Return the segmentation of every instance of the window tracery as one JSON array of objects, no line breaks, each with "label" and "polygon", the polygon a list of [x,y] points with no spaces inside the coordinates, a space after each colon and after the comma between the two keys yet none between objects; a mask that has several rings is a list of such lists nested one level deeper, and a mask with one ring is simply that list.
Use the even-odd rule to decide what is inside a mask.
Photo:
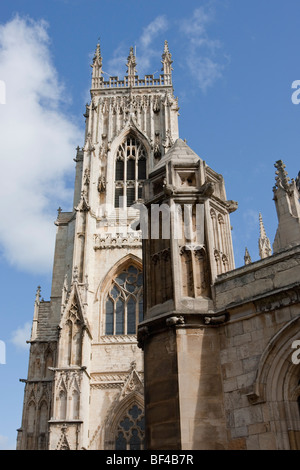
[{"label": "window tracery", "polygon": [[135,404],[130,408],[120,421],[117,428],[115,443],[115,450],[142,450],[144,447],[144,435],[145,429],[144,414],[141,408]]},{"label": "window tracery", "polygon": [[126,206],[129,207],[133,205],[135,201],[142,198],[143,181],[147,178],[147,169],[146,164],[147,158],[145,148],[141,141],[132,135],[129,135],[119,147],[116,154],[115,177],[115,207],[117,208]]},{"label": "window tracery", "polygon": [[143,318],[143,279],[142,270],[131,264],[113,278],[108,292],[106,297],[105,306],[105,334],[107,335],[136,334],[137,325]]}]

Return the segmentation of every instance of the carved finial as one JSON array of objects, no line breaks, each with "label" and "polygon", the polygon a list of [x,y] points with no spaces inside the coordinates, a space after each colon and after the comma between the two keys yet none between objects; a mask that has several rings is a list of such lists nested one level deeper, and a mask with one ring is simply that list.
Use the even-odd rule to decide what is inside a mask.
[{"label": "carved finial", "polygon": [[100,45],[98,42],[95,52],[93,60],[93,64],[90,66],[93,68],[92,77],[92,89],[101,87],[102,81],[103,81],[102,72],[102,59],[101,54]]},{"label": "carved finial", "polygon": [[286,190],[289,190],[289,185],[290,179],[288,178],[288,174],[285,170],[286,167],[282,160],[278,160],[274,165],[277,170],[275,173],[277,175],[275,179],[276,179],[276,183],[275,187],[279,188],[280,187]]},{"label": "carved finial", "polygon": [[278,225],[273,245],[273,253],[276,253],[293,245],[300,243],[300,205],[299,196],[300,176],[299,174],[296,180],[288,178],[288,174],[285,170],[285,166],[281,160],[280,160],[275,163],[276,173],[276,184],[273,188],[275,202],[278,220]]},{"label": "carved finial", "polygon": [[165,41],[164,46],[164,51],[162,55],[162,62],[163,66],[162,70],[164,74],[166,84],[171,84],[171,74],[173,69],[171,65],[173,62],[171,58],[172,57],[170,52],[169,51],[168,43],[166,39]]},{"label": "carved finial", "polygon": [[83,150],[78,146],[77,145],[76,152],[76,156],[74,160],[76,163],[82,161],[83,159]]},{"label": "carved finial", "polygon": [[61,213],[62,211],[62,209],[60,206],[57,210],[58,214],[58,218]]},{"label": "carved finial", "polygon": [[101,53],[100,44],[98,41],[98,44],[97,44],[94,56],[93,61],[92,67],[95,67],[102,68],[102,60]]},{"label": "carved finial", "polygon": [[252,262],[249,252],[246,246],[245,251],[244,259],[245,265],[251,264]]},{"label": "carved finial", "polygon": [[127,63],[126,65],[128,69],[127,68],[127,73],[129,77],[133,77],[137,74],[136,67],[136,58],[134,54],[133,47],[132,48],[131,46],[129,55],[127,59]]},{"label": "carved finial", "polygon": [[41,286],[39,286],[37,287],[36,296],[36,302],[39,302],[40,298],[41,288]]},{"label": "carved finial", "polygon": [[259,254],[261,259],[263,259],[272,255],[272,251],[270,241],[266,234],[266,233],[263,222],[261,213],[259,213],[260,234],[259,243]]},{"label": "carved finial", "polygon": [[259,213],[259,217],[260,233],[260,238],[266,238],[266,233],[263,222],[261,213]]}]

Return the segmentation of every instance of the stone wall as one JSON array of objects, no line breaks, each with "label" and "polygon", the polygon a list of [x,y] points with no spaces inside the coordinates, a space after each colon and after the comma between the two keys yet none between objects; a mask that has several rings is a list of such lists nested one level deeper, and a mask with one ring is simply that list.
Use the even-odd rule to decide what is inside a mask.
[{"label": "stone wall", "polygon": [[300,247],[298,246],[261,261],[220,276],[214,286],[217,306],[225,308],[229,318],[228,322],[219,329],[220,345],[220,357],[227,431],[229,448],[256,449],[282,449],[299,448],[299,411],[297,401],[299,393],[300,366],[292,363],[292,345],[294,340],[300,339],[299,327],[300,299]]}]

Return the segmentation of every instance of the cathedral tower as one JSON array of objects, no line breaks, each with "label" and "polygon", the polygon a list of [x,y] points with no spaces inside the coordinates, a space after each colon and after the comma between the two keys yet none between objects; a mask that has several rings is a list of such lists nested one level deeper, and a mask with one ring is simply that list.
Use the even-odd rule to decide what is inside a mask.
[{"label": "cathedral tower", "polygon": [[137,449],[143,447],[144,430],[143,379],[143,355],[137,344],[136,332],[138,323],[143,317],[142,245],[138,224],[139,210],[133,205],[142,202],[144,181],[178,137],[178,103],[173,94],[172,79],[172,61],[167,42],[165,42],[162,58],[162,72],[160,76],[146,75],[143,79],[137,75],[135,54],[132,47],[127,60],[127,74],[122,80],[111,76],[107,82],[103,76],[100,44],[96,49],[92,65],[91,101],[86,107],[85,115],[86,123],[84,146],[77,148],[73,210],[69,212],[58,211],[51,300],[47,302],[40,300],[40,288],[37,293],[32,331],[28,377],[26,381],[22,425],[18,435],[18,449]]},{"label": "cathedral tower", "polygon": [[51,296],[49,301],[42,300],[40,286],[36,294],[31,335],[28,375],[25,384],[22,424],[18,432],[17,449],[182,450],[249,449],[253,450],[300,449],[300,353],[295,349],[299,346],[300,306],[300,222],[299,179],[290,181],[282,161],[276,161],[276,183],[273,189],[278,219],[278,227],[272,249],[260,215],[259,260],[253,262],[246,248],[244,267],[235,268],[232,245],[230,215],[237,207],[237,203],[227,199],[223,177],[213,169],[178,136],[178,103],[173,93],[171,53],[165,41],[162,57],[162,74],[158,77],[137,75],[137,61],[132,47],[128,53],[126,77],[104,79],[100,44],[96,49],[92,65],[91,100],[85,111],[86,126],[83,147],[77,147],[73,207],[70,212],[58,210]]}]

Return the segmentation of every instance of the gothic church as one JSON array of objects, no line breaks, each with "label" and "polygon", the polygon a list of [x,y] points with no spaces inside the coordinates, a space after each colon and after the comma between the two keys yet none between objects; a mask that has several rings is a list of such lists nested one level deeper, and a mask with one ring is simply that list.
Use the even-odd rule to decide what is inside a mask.
[{"label": "gothic church", "polygon": [[128,56],[127,73],[123,80],[113,76],[104,81],[100,45],[96,49],[92,66],[91,102],[86,106],[84,147],[77,147],[73,210],[69,212],[58,211],[51,296],[50,301],[41,300],[39,287],[36,295],[31,336],[28,375],[25,385],[22,423],[18,432],[17,449],[62,450],[223,449],[300,449],[300,366],[293,355],[293,348],[300,338],[300,208],[297,182],[289,179],[282,160],[277,162],[274,195],[278,218],[278,227],[272,250],[260,216],[260,260],[253,263],[246,249],[244,267],[235,269],[231,235],[230,214],[237,209],[237,202],[227,200],[223,177],[210,167],[178,136],[178,102],[173,93],[171,55],[166,41],[162,56],[162,72],[158,79],[149,74],[140,79],[136,71],[136,59],[132,47]]}]

